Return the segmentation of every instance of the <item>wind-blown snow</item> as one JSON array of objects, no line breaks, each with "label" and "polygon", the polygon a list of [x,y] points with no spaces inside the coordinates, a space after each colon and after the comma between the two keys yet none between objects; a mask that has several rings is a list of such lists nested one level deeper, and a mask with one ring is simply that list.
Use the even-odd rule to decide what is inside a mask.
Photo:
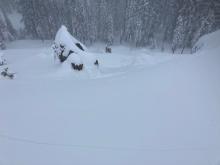
[{"label": "wind-blown snow", "polygon": [[[157,53],[153,56],[148,52],[118,47],[113,47],[113,54],[92,52],[99,57],[101,63],[99,75],[89,75],[85,72],[76,72],[61,68],[68,66],[55,64],[49,48],[13,49],[2,51],[9,64],[8,67],[17,71],[16,80],[0,80],[0,164],[9,165],[13,164],[20,165],[46,165],[50,164],[81,165],[162,165],[219,165],[220,161],[220,67],[219,45],[211,49],[201,48],[198,54],[182,56],[165,55]],[[215,40],[219,41],[218,35],[211,34],[203,40],[204,45],[208,44]]]}]

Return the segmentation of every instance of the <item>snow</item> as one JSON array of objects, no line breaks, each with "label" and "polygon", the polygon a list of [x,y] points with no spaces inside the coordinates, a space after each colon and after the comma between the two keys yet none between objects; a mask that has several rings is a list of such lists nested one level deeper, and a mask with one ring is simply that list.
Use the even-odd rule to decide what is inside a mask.
[{"label": "snow", "polygon": [[60,29],[58,31],[55,38],[55,42],[57,45],[61,45],[60,44],[65,46],[66,48],[65,53],[63,53],[67,56],[69,52],[69,50],[72,50],[76,52],[77,53],[82,53],[82,49],[81,51],[76,45],[78,42],[81,45],[84,50],[87,50],[87,48],[81,43],[77,40],[68,32],[67,28],[63,25],[62,25]]},{"label": "snow", "polygon": [[0,164],[9,165],[15,164],[20,165],[46,165],[51,164],[58,165],[62,164],[69,165],[75,164],[84,165],[159,165],[163,164],[168,165],[220,165],[220,74],[219,56],[220,46],[214,44],[219,40],[217,32],[204,37],[198,42],[203,42],[203,46],[198,53],[191,55],[176,55],[157,53],[142,49],[132,49],[121,46],[112,46],[113,54],[105,54],[97,47],[88,48],[88,53],[94,54],[100,59],[99,74],[88,74],[88,72],[77,72],[67,69],[68,65],[62,65],[55,63],[49,45],[44,46],[32,41],[33,46],[29,48],[20,47],[24,43],[31,45],[31,41],[17,41],[11,44],[8,50],[0,51],[6,59],[9,67],[17,72],[16,78],[12,80],[0,79],[0,86]]},{"label": "snow", "polygon": [[194,47],[195,50],[195,46],[197,49],[201,49],[201,47],[203,51],[206,50],[212,50],[220,47],[220,30],[217,31],[212,33],[204,36],[199,39],[199,40]]},{"label": "snow", "polygon": [[4,58],[2,53],[0,51],[0,66],[7,64],[6,63],[6,62],[5,58]]},{"label": "snow", "polygon": [[[86,47],[72,36],[64,25],[62,25],[60,29],[58,31],[56,35],[54,43],[52,47],[54,51],[54,56],[58,59],[59,59],[61,55],[67,57],[67,60],[61,62],[64,63],[61,65],[68,65],[62,68],[68,68],[68,71],[72,64],[78,64],[76,65],[83,64],[83,71],[88,73],[92,71],[92,70],[96,72],[97,72],[97,69],[94,64],[97,59],[95,54],[88,52]],[[59,63],[62,61],[58,60]],[[77,45],[78,43],[78,47]]]},{"label": "snow", "polygon": [[82,64],[83,63],[81,59],[79,54],[77,54],[73,56],[69,56],[71,57],[67,60],[71,60],[69,61],[72,62],[78,65]]},{"label": "snow", "polygon": [[3,56],[1,52],[0,55],[0,63],[3,62]]}]

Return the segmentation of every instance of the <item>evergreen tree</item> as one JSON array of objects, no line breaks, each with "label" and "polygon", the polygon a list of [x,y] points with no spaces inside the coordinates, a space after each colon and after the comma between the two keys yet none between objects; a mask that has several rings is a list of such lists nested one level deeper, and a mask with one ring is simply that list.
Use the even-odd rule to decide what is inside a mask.
[{"label": "evergreen tree", "polygon": [[8,16],[8,14],[16,9],[22,14],[22,18],[25,28],[25,36],[35,39],[53,39],[58,29],[61,25],[66,25],[71,33],[82,42],[91,44],[97,41],[103,42],[107,44],[111,44],[118,41],[128,43],[137,46],[147,46],[153,48],[159,47],[164,50],[166,44],[171,46],[173,50],[178,49],[184,50],[186,47],[191,48],[201,36],[212,31],[220,28],[220,4],[219,0],[140,0],[123,0],[121,1],[115,0],[34,0],[0,0],[0,7],[4,6],[4,9],[1,9],[1,37],[6,33],[5,31],[13,37],[16,36],[16,32],[13,27]]},{"label": "evergreen tree", "polygon": [[96,16],[98,21],[98,39],[101,41],[105,42],[107,44],[112,44],[113,42],[113,18],[110,12],[110,10],[106,0],[99,0],[98,7],[98,12]]},{"label": "evergreen tree", "polygon": [[5,43],[7,41],[12,41],[14,38],[13,34],[10,32],[10,28],[9,23],[7,20],[8,19],[4,17],[6,16],[1,11],[0,9],[0,49],[4,49],[6,48]]},{"label": "evergreen tree", "polygon": [[172,49],[173,53],[175,53],[176,49],[181,47],[182,46],[184,41],[185,25],[186,24],[182,16],[180,15],[178,18],[177,24],[175,29],[174,32],[172,45]]}]

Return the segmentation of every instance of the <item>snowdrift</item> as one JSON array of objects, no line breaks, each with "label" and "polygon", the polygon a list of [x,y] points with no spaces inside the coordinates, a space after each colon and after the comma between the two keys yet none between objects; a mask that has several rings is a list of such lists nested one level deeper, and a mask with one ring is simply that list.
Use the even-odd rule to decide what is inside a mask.
[{"label": "snowdrift", "polygon": [[199,40],[195,45],[193,48],[193,52],[195,52],[204,50],[208,51],[206,50],[212,50],[218,48],[220,48],[220,30],[217,31],[206,35],[205,35],[199,39]]}]

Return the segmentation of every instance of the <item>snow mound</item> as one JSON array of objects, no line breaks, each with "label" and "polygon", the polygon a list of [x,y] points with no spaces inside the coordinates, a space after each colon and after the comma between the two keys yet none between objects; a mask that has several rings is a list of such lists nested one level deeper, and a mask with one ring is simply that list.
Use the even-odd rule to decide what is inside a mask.
[{"label": "snow mound", "polygon": [[59,59],[59,63],[62,63],[62,65],[67,65],[67,67],[61,67],[64,68],[71,68],[74,70],[81,71],[85,71],[89,73],[91,73],[96,70],[97,72],[97,66],[95,63],[97,60],[96,56],[92,53],[88,52],[86,47],[80,42],[77,40],[70,34],[65,26],[61,26],[56,35],[54,45],[53,43],[54,57],[55,55],[56,59]]},{"label": "snow mound", "polygon": [[197,42],[193,48],[193,51],[196,52],[199,50],[210,50],[218,48],[220,48],[220,30],[217,31],[206,35],[205,35],[199,39],[199,41]]},{"label": "snow mound", "polygon": [[62,25],[60,29],[58,31],[55,38],[55,44],[59,46],[60,45],[61,45],[65,46],[64,55],[64,56],[68,56],[69,52],[69,50],[71,50],[77,53],[82,53],[82,51],[86,51],[87,49],[83,44],[76,39],[68,32],[67,28],[63,25]]},{"label": "snow mound", "polygon": [[74,56],[70,56],[69,60],[70,58],[70,62],[74,63],[78,65],[79,65],[83,63],[82,59],[81,59],[79,54],[75,54]]}]

